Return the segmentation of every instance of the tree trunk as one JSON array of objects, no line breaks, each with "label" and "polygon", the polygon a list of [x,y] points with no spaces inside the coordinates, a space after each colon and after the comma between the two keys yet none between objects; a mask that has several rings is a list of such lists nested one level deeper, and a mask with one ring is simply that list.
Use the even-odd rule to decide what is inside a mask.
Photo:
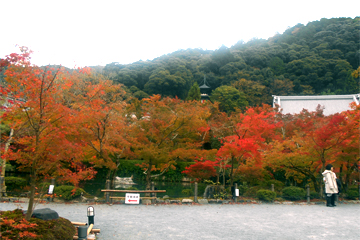
[{"label": "tree trunk", "polygon": [[[6,196],[6,187],[5,180],[6,162],[6,158],[3,158],[2,161],[1,176],[3,180],[2,185],[0,188],[1,189],[0,196]],[[10,131],[9,138],[6,142],[5,145],[4,154],[6,154],[12,141],[12,139],[14,131],[12,128]]]},{"label": "tree trunk", "polygon": [[[146,190],[151,190],[151,174],[152,160],[149,160],[149,164],[148,169],[146,173]],[[150,193],[146,193],[145,195],[146,197],[150,197]]]},{"label": "tree trunk", "polygon": [[230,186],[233,186],[233,176],[234,162],[234,157],[232,157],[231,160],[231,165],[230,180]]},{"label": "tree trunk", "polygon": [[319,184],[315,176],[313,175],[311,175],[310,178],[312,181],[314,185],[314,187],[316,192],[319,192],[320,188],[319,189]]},{"label": "tree trunk", "polygon": [[33,210],[34,206],[34,198],[36,189],[35,182],[35,176],[32,176],[31,179],[31,188],[29,202],[27,212],[25,218],[28,222],[30,219],[32,214],[34,209]]},{"label": "tree trunk", "polygon": [[225,166],[227,165],[224,165],[223,172],[223,186],[225,189]]}]

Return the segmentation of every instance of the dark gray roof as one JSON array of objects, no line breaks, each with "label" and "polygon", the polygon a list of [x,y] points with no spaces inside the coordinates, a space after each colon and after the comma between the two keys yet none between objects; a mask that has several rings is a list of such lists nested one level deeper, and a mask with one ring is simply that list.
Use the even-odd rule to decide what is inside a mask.
[{"label": "dark gray roof", "polygon": [[211,88],[207,85],[206,80],[206,75],[204,75],[204,80],[203,85],[199,86],[199,88]]},{"label": "dark gray roof", "polygon": [[349,103],[354,102],[358,105],[360,100],[360,94],[353,94],[351,95],[332,95],[310,96],[277,96],[273,95],[273,107],[275,107],[275,104],[278,104],[282,110],[283,114],[292,113],[290,114],[300,113],[303,109],[307,109],[309,111],[315,111],[317,106],[320,104],[324,109],[324,115],[329,115],[345,111],[350,109]]}]

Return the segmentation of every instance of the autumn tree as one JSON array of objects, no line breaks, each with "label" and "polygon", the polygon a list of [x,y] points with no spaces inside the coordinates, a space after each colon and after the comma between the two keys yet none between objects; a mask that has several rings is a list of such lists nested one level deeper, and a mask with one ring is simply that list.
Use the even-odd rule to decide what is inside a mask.
[{"label": "autumn tree", "polygon": [[12,54],[8,56],[2,61],[2,65],[8,65],[4,73],[6,83],[1,86],[2,95],[9,99],[13,99],[12,105],[7,112],[1,117],[8,120],[15,132],[19,129],[23,129],[22,134],[14,135],[14,145],[5,157],[11,160],[16,160],[20,165],[20,169],[25,169],[30,172],[30,197],[26,219],[29,220],[33,211],[36,188],[40,179],[58,176],[59,180],[67,181],[75,185],[82,179],[88,179],[92,177],[94,173],[93,169],[85,166],[82,161],[84,155],[82,149],[83,145],[80,139],[73,139],[73,133],[78,130],[73,128],[73,124],[76,120],[72,110],[64,100],[64,94],[72,85],[72,81],[65,81],[61,77],[62,69],[44,69],[30,64],[30,55],[27,49],[23,49],[22,54]]},{"label": "autumn tree", "polygon": [[203,180],[210,179],[208,178],[216,176],[216,171],[215,167],[218,163],[215,161],[201,159],[199,160],[195,160],[195,163],[185,168],[186,169],[182,172],[192,178],[196,179],[197,182],[201,182]]},{"label": "autumn tree", "polygon": [[345,157],[348,154],[343,151],[349,148],[349,144],[355,141],[354,132],[355,121],[351,121],[343,113],[326,116],[322,115],[322,109],[318,108],[315,112],[309,112],[304,110],[293,118],[293,122],[296,127],[292,134],[278,141],[273,142],[273,147],[266,155],[267,163],[274,169],[285,169],[287,176],[292,176],[295,180],[300,181],[304,179],[309,179],[313,184],[316,191],[322,191],[320,173],[325,169],[325,165],[329,163],[337,164],[337,156]]},{"label": "autumn tree", "polygon": [[[175,162],[189,156],[188,153],[194,153],[201,158],[200,154],[205,132],[200,128],[206,126],[206,118],[210,115],[208,109],[201,103],[194,101],[184,102],[178,99],[164,98],[163,100],[159,95],[155,95],[149,98],[141,100],[137,105],[137,107],[129,108],[129,111],[133,110],[134,115],[130,112],[127,114],[131,121],[132,134],[134,134],[132,147],[139,158],[145,160],[143,165],[146,176],[147,188],[150,188],[151,179],[162,174],[170,167],[174,166]],[[135,109],[141,109],[141,114],[135,114]],[[155,171],[160,171],[160,174],[151,174]]]},{"label": "autumn tree", "polygon": [[91,163],[98,167],[104,167],[108,169],[107,179],[111,180],[112,186],[114,185],[115,174],[120,163],[120,158],[124,158],[129,151],[129,143],[126,139],[127,133],[127,128],[125,120],[125,110],[126,104],[123,100],[125,93],[120,84],[113,85],[112,81],[104,80],[102,76],[91,73],[84,79],[78,74],[73,74],[69,77],[74,83],[68,93],[69,97],[73,102],[72,107],[75,111],[79,136],[85,143],[84,152]]},{"label": "autumn tree", "polygon": [[[352,175],[355,173],[356,178],[358,178],[360,170],[359,139],[359,134],[360,112],[360,106],[353,103],[351,106],[352,109],[341,113],[346,117],[343,125],[339,126],[339,132],[346,132],[348,136],[344,141],[341,148],[341,151],[338,151],[336,158],[336,166],[338,166],[340,171],[339,174],[340,174],[339,179],[342,180],[342,184],[347,191],[347,189],[353,179],[352,180]],[[358,182],[360,179],[357,179]]]},{"label": "autumn tree", "polygon": [[236,166],[242,165],[246,165],[250,166],[255,165],[261,166],[262,162],[262,157],[259,151],[263,151],[267,146],[267,142],[274,136],[274,132],[279,124],[274,121],[274,111],[269,106],[263,105],[265,106],[254,108],[248,108],[245,113],[237,113],[233,116],[237,122],[233,130],[233,134],[223,138],[223,146],[217,151],[217,156],[222,158],[229,159],[229,165],[231,165],[230,174],[230,185],[233,185],[234,171]]}]

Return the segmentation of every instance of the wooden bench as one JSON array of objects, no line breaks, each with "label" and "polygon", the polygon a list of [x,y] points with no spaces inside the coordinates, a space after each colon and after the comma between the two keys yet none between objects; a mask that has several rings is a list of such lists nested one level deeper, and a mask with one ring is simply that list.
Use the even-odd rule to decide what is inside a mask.
[{"label": "wooden bench", "polygon": [[104,189],[100,191],[103,192],[107,193],[106,197],[106,201],[109,202],[109,199],[125,199],[125,197],[109,197],[109,193],[144,193],[154,193],[155,196],[151,197],[140,197],[140,199],[149,199],[154,200],[158,197],[156,197],[156,193],[164,193],[167,191],[165,190],[118,190]]}]

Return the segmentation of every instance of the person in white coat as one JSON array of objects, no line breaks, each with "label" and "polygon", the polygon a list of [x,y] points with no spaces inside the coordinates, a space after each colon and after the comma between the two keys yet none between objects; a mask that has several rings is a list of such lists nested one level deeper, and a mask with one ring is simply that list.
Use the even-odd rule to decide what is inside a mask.
[{"label": "person in white coat", "polygon": [[335,195],[338,194],[338,188],[336,180],[336,175],[333,171],[333,167],[330,163],[326,166],[326,170],[321,174],[324,176],[325,186],[325,191],[327,204],[325,204],[329,207],[333,207],[336,206],[335,203]]}]

